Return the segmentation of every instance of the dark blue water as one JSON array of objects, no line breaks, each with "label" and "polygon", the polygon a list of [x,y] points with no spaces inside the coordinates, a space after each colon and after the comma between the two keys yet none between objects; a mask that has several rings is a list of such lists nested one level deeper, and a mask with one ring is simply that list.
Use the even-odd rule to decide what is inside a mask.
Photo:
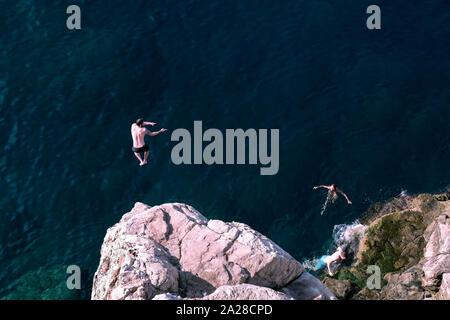
[{"label": "dark blue water", "polygon": [[[0,0],[0,190],[0,296],[6,296],[23,284],[24,275],[69,264],[79,265],[85,272],[86,283],[90,283],[99,259],[99,251],[107,228],[115,223],[138,201],[153,205],[175,201],[191,204],[209,218],[244,222],[271,238],[298,259],[320,254],[328,245],[334,224],[354,222],[373,201],[384,200],[406,190],[410,193],[440,191],[449,184],[450,134],[450,2],[445,0],[410,2],[377,1],[382,11],[382,30],[370,31],[366,28],[366,9],[372,1],[308,1],[300,0],[266,1],[187,0],[119,1],[77,1],[82,11],[82,31],[69,31],[66,27],[66,9],[73,1]],[[171,161],[170,131],[180,127],[192,130],[194,120],[203,120],[203,128],[280,128],[280,170],[276,176],[259,176],[259,166],[175,166]],[[168,128],[169,132],[150,139],[151,152],[149,165],[141,169],[131,151],[130,125],[139,116]],[[319,216],[325,193],[311,190],[313,185],[337,183],[353,200],[351,207],[341,199]]]}]

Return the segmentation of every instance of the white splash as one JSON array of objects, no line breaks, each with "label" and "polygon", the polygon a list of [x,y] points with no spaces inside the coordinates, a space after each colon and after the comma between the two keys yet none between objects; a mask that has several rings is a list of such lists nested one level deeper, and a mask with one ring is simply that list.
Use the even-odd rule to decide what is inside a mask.
[{"label": "white splash", "polygon": [[[361,225],[358,220],[350,224],[342,224],[334,226],[332,235],[333,243],[328,251],[333,253],[338,246],[342,247],[347,257],[354,258],[359,250],[359,244],[367,229],[367,226]],[[317,268],[320,258],[314,257],[310,259],[305,259],[302,263],[303,267],[309,270],[316,271],[319,269]]]},{"label": "white splash", "polygon": [[333,241],[335,246],[341,246],[345,251],[347,255],[351,254],[355,256],[358,251],[360,241],[364,235],[365,231],[367,230],[367,226],[361,225],[357,219],[356,221],[349,225],[345,224],[335,225],[333,229]]}]

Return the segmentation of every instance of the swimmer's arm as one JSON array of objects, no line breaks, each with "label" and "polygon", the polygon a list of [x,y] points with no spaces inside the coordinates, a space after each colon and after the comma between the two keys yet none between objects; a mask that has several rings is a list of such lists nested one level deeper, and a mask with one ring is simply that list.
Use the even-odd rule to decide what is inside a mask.
[{"label": "swimmer's arm", "polygon": [[315,190],[321,188],[331,189],[330,188],[330,186],[321,185],[319,186],[314,186],[313,189]]},{"label": "swimmer's arm", "polygon": [[153,122],[144,122],[143,125],[146,126],[148,125],[153,126],[157,124]]},{"label": "swimmer's arm", "polygon": [[344,192],[337,188],[336,187],[336,191],[340,193],[344,196],[348,203],[348,204],[352,204],[352,203],[348,197]]},{"label": "swimmer's arm", "polygon": [[160,131],[152,132],[148,130],[146,132],[147,135],[151,136],[155,136],[163,132],[167,131],[167,129],[163,128],[162,129],[158,130]]}]

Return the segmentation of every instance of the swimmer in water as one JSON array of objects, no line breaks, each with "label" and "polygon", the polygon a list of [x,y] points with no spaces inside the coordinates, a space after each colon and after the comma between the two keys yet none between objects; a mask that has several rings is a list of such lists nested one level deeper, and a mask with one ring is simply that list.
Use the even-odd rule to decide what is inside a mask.
[{"label": "swimmer in water", "polygon": [[325,188],[329,190],[328,193],[326,201],[323,206],[321,214],[322,216],[328,204],[330,202],[334,203],[337,199],[338,197],[338,193],[342,194],[347,201],[347,202],[350,206],[352,203],[346,194],[338,188],[337,188],[336,184],[332,184],[331,186],[327,186],[323,185],[313,187],[314,191],[320,188]]},{"label": "swimmer in water", "polygon": [[331,277],[335,274],[331,271],[331,264],[335,263],[342,259],[343,260],[347,259],[346,258],[343,249],[340,247],[338,247],[336,252],[329,256],[322,256],[319,260],[318,265],[317,263],[316,269],[321,269],[326,263],[328,270],[328,272]]}]

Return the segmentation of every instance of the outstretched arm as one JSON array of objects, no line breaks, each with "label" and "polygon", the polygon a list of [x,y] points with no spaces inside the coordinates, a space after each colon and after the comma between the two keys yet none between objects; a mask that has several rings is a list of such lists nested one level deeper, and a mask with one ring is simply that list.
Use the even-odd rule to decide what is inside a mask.
[{"label": "outstretched arm", "polygon": [[152,131],[147,130],[147,135],[151,136],[155,136],[159,134],[160,133],[167,131],[167,129],[163,128],[161,129],[160,130],[155,132],[150,132]]},{"label": "outstretched arm", "polygon": [[313,189],[315,190],[320,188],[324,188],[328,189],[332,188],[329,186],[321,185],[319,186],[314,186]]},{"label": "outstretched arm", "polygon": [[340,193],[344,196],[348,203],[348,204],[352,204],[352,203],[348,197],[344,192],[337,188],[336,187],[336,191]]},{"label": "outstretched arm", "polygon": [[144,126],[151,125],[149,126],[153,126],[157,123],[151,122],[144,122],[143,124]]}]

